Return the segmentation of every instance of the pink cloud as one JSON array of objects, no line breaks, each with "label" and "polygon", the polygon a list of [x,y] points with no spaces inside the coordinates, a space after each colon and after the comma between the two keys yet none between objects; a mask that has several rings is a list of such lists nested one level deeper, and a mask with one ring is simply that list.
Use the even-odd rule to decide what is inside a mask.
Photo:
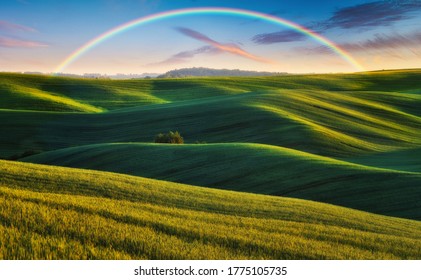
[{"label": "pink cloud", "polygon": [[188,59],[192,58],[197,55],[204,54],[210,55],[217,54],[221,52],[220,50],[211,46],[206,46],[193,50],[180,52],[163,61],[157,63],[153,63],[148,65],[154,66],[161,65],[175,64],[187,62],[189,60]]},{"label": "pink cloud", "polygon": [[244,57],[255,61],[270,64],[276,64],[276,62],[257,56],[250,53],[244,50],[235,44],[226,44],[220,43],[210,38],[203,34],[193,30],[186,28],[181,27],[176,29],[181,33],[187,36],[202,42],[206,43],[215,48],[221,51],[226,52]]},{"label": "pink cloud", "polygon": [[12,23],[7,21],[0,20],[0,30],[15,31],[35,32],[37,31],[36,29],[29,27]]},{"label": "pink cloud", "polygon": [[33,48],[44,47],[48,47],[48,45],[40,42],[31,41],[15,39],[3,37],[0,37],[0,47],[13,48]]}]

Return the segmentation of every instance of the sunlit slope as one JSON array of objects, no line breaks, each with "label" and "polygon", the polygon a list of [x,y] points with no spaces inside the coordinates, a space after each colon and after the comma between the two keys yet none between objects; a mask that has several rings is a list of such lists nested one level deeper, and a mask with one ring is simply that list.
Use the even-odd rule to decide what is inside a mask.
[{"label": "sunlit slope", "polygon": [[[367,152],[386,151],[404,147],[417,146],[421,145],[421,116],[405,112],[406,108],[417,108],[421,110],[421,96],[417,95],[391,93],[387,92],[357,92],[351,91],[341,92],[318,90],[278,90],[261,95],[249,101],[250,105],[282,118],[288,119],[298,126],[304,127],[309,131],[314,142],[313,146],[308,144],[306,151],[314,152],[318,154],[337,156]],[[384,100],[395,100],[395,107]],[[396,108],[400,106],[405,107],[404,111]],[[281,145],[280,146],[295,147],[292,145]]]},{"label": "sunlit slope", "polygon": [[[203,140],[208,143],[239,142],[268,144],[296,149],[316,154],[337,157],[346,157],[375,152],[391,151],[406,148],[413,148],[421,146],[421,117],[414,113],[417,109],[421,111],[421,95],[416,94],[381,92],[339,92],[320,90],[293,90],[280,89],[253,92],[230,96],[221,96],[121,109],[99,114],[64,113],[0,111],[0,119],[3,123],[0,135],[0,156],[4,157],[34,149],[45,151],[79,145],[113,142],[151,142],[157,133],[178,129],[188,144]],[[393,100],[396,105],[388,104]]]},{"label": "sunlit slope", "polygon": [[[71,106],[67,107],[62,103],[53,101],[51,97],[64,98],[79,103],[107,110],[144,105],[191,100],[273,89],[296,89],[342,91],[381,91],[405,93],[421,93],[421,86],[419,82],[421,75],[421,69],[413,70],[400,70],[347,74],[313,75],[289,75],[269,77],[236,77],[165,79],[111,80],[103,79],[93,79],[61,77],[38,75],[28,75],[4,73],[0,73],[0,97],[2,101],[0,109],[25,109],[47,111],[85,111]],[[399,105],[393,100],[384,100],[385,102],[392,101],[392,105]]]},{"label": "sunlit slope", "polygon": [[27,87],[13,83],[7,84],[0,80],[1,84],[0,85],[0,99],[1,97],[0,109],[28,110],[43,111],[70,111],[94,113],[98,113],[103,111],[103,109],[82,102],[76,101],[70,98],[50,92],[40,90],[36,88]]},{"label": "sunlit slope", "polygon": [[382,216],[330,205],[295,199],[257,195],[202,188],[111,173],[55,167],[4,161],[0,161],[0,257],[4,259],[139,259],[143,258],[154,259],[262,259],[419,259],[421,255],[421,222]]},{"label": "sunlit slope", "polygon": [[256,193],[304,198],[359,209],[376,213],[415,219],[421,219],[421,173],[409,173],[377,169],[322,157],[294,150],[272,146],[253,144],[176,145],[158,144],[103,144],[64,149],[27,157],[24,161],[54,165],[110,171],[189,184]]},{"label": "sunlit slope", "polygon": [[39,111],[85,112],[96,113],[117,108],[137,106],[148,104],[166,103],[166,101],[156,97],[151,94],[151,87],[149,84],[136,82],[133,84],[128,81],[121,85],[119,81],[73,78],[54,77],[37,75],[5,74],[0,75],[0,109],[32,110]]}]

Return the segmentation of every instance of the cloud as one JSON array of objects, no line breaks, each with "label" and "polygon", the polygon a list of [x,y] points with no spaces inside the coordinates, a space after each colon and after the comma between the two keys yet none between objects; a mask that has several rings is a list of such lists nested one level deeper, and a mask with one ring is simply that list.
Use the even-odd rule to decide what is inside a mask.
[{"label": "cloud", "polygon": [[38,31],[33,28],[21,25],[16,24],[6,21],[0,20],[0,30],[13,31],[13,32],[18,31],[31,32],[35,32]]},{"label": "cloud", "polygon": [[33,48],[44,47],[48,47],[48,45],[43,43],[33,41],[29,41],[25,40],[15,39],[4,37],[0,37],[0,47],[13,48]]},{"label": "cloud", "polygon": [[211,44],[218,43],[205,35],[191,29],[180,27],[179,27],[175,29],[179,31],[179,32],[189,37],[196,39],[200,41],[207,42],[205,43]]},{"label": "cloud", "polygon": [[[356,43],[347,43],[339,44],[339,47],[349,52],[363,52],[385,50],[394,50],[407,48],[411,53],[417,53],[420,48],[421,44],[421,30],[416,32],[404,35],[402,34],[376,34],[372,39],[368,39],[364,41]],[[320,54],[331,53],[332,51],[331,49],[325,46],[318,46],[320,47],[308,49],[310,48],[305,49],[301,48],[301,51],[305,50],[309,53],[316,53]]]},{"label": "cloud", "polygon": [[369,49],[375,49],[373,50],[382,49],[389,49],[406,48],[421,47],[421,32],[419,31],[408,35],[395,34],[391,35],[380,34],[376,34],[373,39],[370,39],[360,43],[349,43],[340,45],[344,48],[349,51],[363,51]]},{"label": "cloud", "polygon": [[220,50],[211,46],[206,46],[193,50],[180,52],[163,61],[156,63],[148,64],[155,66],[160,65],[175,64],[187,62],[189,58],[192,58],[197,55],[202,54],[216,54],[221,52]]},{"label": "cloud", "polygon": [[306,39],[306,35],[303,34],[293,30],[284,30],[286,31],[282,31],[270,33],[266,33],[255,35],[252,39],[252,41],[258,44],[268,44],[289,42],[302,41]]},{"label": "cloud", "polygon": [[192,58],[196,55],[205,53],[208,54],[213,54],[221,52],[217,49],[211,46],[206,46],[190,51],[185,51],[178,53],[172,57],[180,59]]},{"label": "cloud", "polygon": [[[8,37],[0,36],[0,47],[11,48],[29,48],[48,47],[48,45],[40,42],[33,41],[13,38]],[[0,20],[0,30],[4,34],[9,34],[7,35],[14,34],[18,32],[37,32],[37,30],[33,28],[17,24],[2,20]]]},{"label": "cloud", "polygon": [[[306,27],[318,33],[322,33],[334,28],[347,29],[368,28],[372,28],[384,26],[389,26],[399,21],[413,18],[417,12],[421,12],[421,0],[411,0],[393,1],[376,1],[343,8],[336,10],[331,17],[326,20],[306,24]],[[305,35],[293,30],[287,30],[278,32],[258,34],[253,37],[252,41],[258,44],[268,44],[301,41],[306,39]]]},{"label": "cloud", "polygon": [[259,62],[273,64],[276,63],[266,59],[252,54],[244,50],[237,45],[232,43],[226,44],[220,43],[214,40],[203,34],[188,28],[180,27],[176,29],[181,33],[189,37],[205,43],[221,51],[221,52],[225,52],[233,54]]},{"label": "cloud", "polygon": [[417,0],[403,0],[401,1],[378,1],[367,3],[357,5],[340,9],[334,12],[334,14],[328,20],[319,23],[320,27],[324,29],[337,28],[348,29],[355,28],[368,27],[389,26],[398,21],[412,18],[415,12],[421,12],[421,1]]}]

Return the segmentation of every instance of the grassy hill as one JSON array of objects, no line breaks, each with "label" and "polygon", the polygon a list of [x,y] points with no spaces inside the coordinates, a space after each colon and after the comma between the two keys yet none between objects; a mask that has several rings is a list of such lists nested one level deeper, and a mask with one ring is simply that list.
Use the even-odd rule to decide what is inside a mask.
[{"label": "grassy hill", "polygon": [[4,161],[0,161],[0,258],[5,259],[178,259],[386,259],[419,259],[421,255],[421,222],[382,216],[326,204],[296,199],[267,196],[203,188],[111,173]]},{"label": "grassy hill", "polygon": [[[420,86],[414,82],[421,74],[415,71],[402,72],[340,75],[289,76],[250,78],[213,78],[169,80],[164,79],[117,81],[88,80],[37,76],[27,78],[20,75],[15,82],[27,85],[39,83],[38,87],[48,91],[60,90],[63,96],[109,111],[99,114],[85,113],[21,111],[11,108],[0,110],[0,120],[3,124],[0,133],[0,157],[5,158],[31,150],[45,151],[80,145],[116,142],[150,142],[157,133],[178,129],[191,144],[197,140],[209,143],[243,142],[275,145],[327,156],[342,158],[376,152],[382,152],[419,147],[421,143],[421,95],[414,93]],[[134,95],[141,99],[146,88],[150,89],[150,95],[167,103],[147,105],[143,103],[117,102],[118,94],[105,91],[100,98],[101,90],[86,88],[86,94],[80,87],[72,88],[79,84],[90,84],[102,87],[132,90]],[[400,78],[392,89],[397,91],[397,84],[402,88],[399,92],[387,91],[381,82],[396,76]],[[367,90],[377,86],[376,92]],[[97,100],[100,104],[89,100]]]},{"label": "grassy hill", "polygon": [[[32,102],[23,102],[22,96],[14,94],[14,88],[24,88],[28,91],[44,91],[59,96],[106,109],[113,109],[180,101],[252,92],[273,89],[295,89],[341,91],[357,91],[362,92],[373,91],[395,93],[420,93],[421,89],[419,82],[420,69],[413,70],[402,70],[371,72],[354,74],[308,75],[286,75],[270,77],[235,77],[164,79],[115,80],[57,77],[37,75],[28,75],[5,73],[0,73],[0,93],[3,101],[10,100],[1,104],[0,109],[23,109],[47,111],[77,111],[79,110],[53,108],[56,106],[34,106]],[[389,100],[393,106],[399,106],[399,94],[395,100]],[[43,99],[41,95],[39,99]]]},{"label": "grassy hill", "polygon": [[24,161],[53,165],[102,170],[189,184],[247,192],[294,197],[320,201],[387,215],[416,219],[421,220],[421,172],[402,172],[359,165],[289,149],[259,144],[214,144],[198,145],[132,144],[101,144],[77,147],[48,152],[25,158]]},{"label": "grassy hill", "polygon": [[[287,75],[276,77],[243,77],[125,80],[84,79],[0,73],[0,158],[48,164],[44,165],[0,160],[0,259],[82,259],[89,258],[112,259],[227,259],[231,258],[246,259],[417,259],[421,258],[421,183],[420,155],[421,143],[421,69],[326,75]],[[156,134],[170,130],[180,132],[187,143],[180,146],[151,144]],[[75,169],[51,165],[71,166]]]},{"label": "grassy hill", "polygon": [[[139,83],[132,84],[126,83],[122,87],[118,81],[75,78],[56,77],[35,75],[7,74],[0,74],[0,95],[2,99],[1,109],[16,109],[42,111],[83,112],[99,112],[122,107],[161,103],[166,102],[150,94],[150,85]],[[72,106],[72,103],[82,104],[80,106]]]}]

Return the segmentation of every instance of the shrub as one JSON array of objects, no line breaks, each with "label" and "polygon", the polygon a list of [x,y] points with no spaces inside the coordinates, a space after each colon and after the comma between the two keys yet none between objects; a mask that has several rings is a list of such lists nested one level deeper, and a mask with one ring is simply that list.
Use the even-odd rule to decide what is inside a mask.
[{"label": "shrub", "polygon": [[183,138],[178,131],[172,132],[171,130],[170,132],[165,134],[161,133],[157,134],[154,141],[156,143],[162,143],[179,144],[183,144],[184,142]]}]

